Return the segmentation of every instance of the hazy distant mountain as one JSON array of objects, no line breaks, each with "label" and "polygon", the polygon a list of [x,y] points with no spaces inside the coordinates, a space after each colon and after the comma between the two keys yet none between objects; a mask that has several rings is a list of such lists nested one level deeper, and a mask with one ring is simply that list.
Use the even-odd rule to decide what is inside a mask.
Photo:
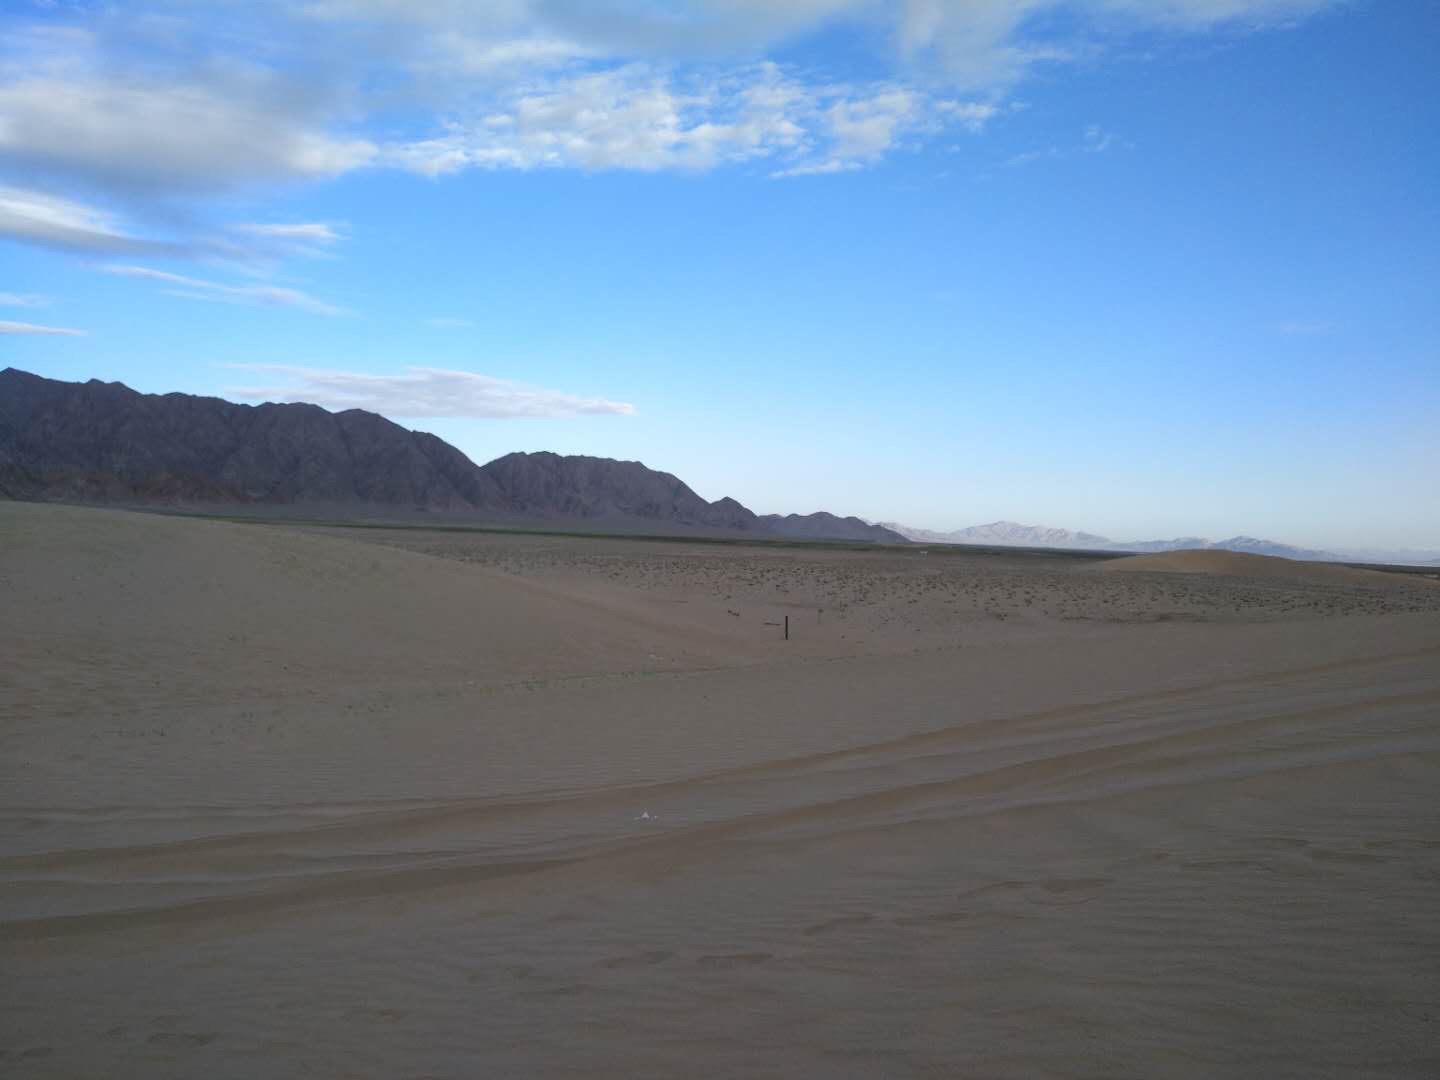
[{"label": "hazy distant mountain", "polygon": [[1431,548],[1427,549],[1384,549],[1368,548],[1354,549],[1346,548],[1338,551],[1347,561],[1408,565],[1440,565],[1440,549]]},{"label": "hazy distant mountain", "polygon": [[[628,518],[671,525],[836,539],[904,539],[857,520],[825,514],[765,522],[732,498],[707,502],[676,477],[635,462],[548,453],[513,453],[480,467],[435,435],[409,431],[374,413],[354,409],[334,414],[310,403],[242,405],[211,397],[141,394],[119,383],[66,383],[7,368],[0,372],[0,497],[180,503],[325,504],[333,507],[415,509],[546,518]],[[817,521],[810,533],[791,521]]]},{"label": "hazy distant mountain", "polygon": [[1236,536],[1225,540],[1217,541],[1210,545],[1212,548],[1300,560],[1336,561],[1340,557],[1333,553],[1311,549],[1307,549],[1276,542],[1244,536]]},{"label": "hazy distant mountain", "polygon": [[1063,548],[1106,548],[1110,543],[1109,539],[1091,534],[1041,526],[1030,526],[1008,521],[999,521],[944,533],[909,528],[893,523],[880,523],[884,527],[912,539],[935,543],[947,543],[989,546],[1017,546]]},{"label": "hazy distant mountain", "polygon": [[841,517],[825,512],[818,512],[806,515],[791,514],[786,516],[772,514],[762,516],[760,520],[775,534],[793,538],[840,540],[865,540],[887,543],[907,543],[907,537],[882,525],[873,525],[855,517]]},{"label": "hazy distant mountain", "polygon": [[912,540],[934,543],[969,544],[983,546],[1015,546],[1066,549],[1138,552],[1144,553],[1191,549],[1220,549],[1297,559],[1331,561],[1339,559],[1335,554],[1244,536],[1235,536],[1226,540],[1214,541],[1199,537],[1182,537],[1169,540],[1132,541],[1115,541],[1100,535],[1043,526],[1029,526],[1007,521],[1000,521],[944,533],[912,528],[893,523],[881,523]]}]

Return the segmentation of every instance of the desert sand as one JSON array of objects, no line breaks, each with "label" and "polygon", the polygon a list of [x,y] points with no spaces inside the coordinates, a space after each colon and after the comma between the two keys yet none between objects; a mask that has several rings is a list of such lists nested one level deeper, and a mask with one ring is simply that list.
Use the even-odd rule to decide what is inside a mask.
[{"label": "desert sand", "polygon": [[1440,1062],[1440,586],[1422,576],[1241,564],[839,549],[237,523],[4,502],[0,523],[0,1072],[15,1077],[933,1076],[938,1077],[1435,1077]]},{"label": "desert sand", "polygon": [[[1131,556],[1104,562],[1097,568],[1107,572],[1119,572],[1208,574],[1278,580],[1324,582],[1338,585],[1351,584],[1376,588],[1404,588],[1413,586],[1415,579],[1401,574],[1323,563],[1305,562],[1270,556],[1222,550],[1196,549]],[[1430,574],[1423,580],[1430,580],[1440,575]]]}]

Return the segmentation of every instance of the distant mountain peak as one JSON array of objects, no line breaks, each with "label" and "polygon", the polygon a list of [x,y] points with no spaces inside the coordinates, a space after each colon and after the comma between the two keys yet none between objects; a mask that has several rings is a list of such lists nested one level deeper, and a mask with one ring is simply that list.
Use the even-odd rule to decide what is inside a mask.
[{"label": "distant mountain peak", "polygon": [[912,528],[894,523],[882,524],[914,541],[983,546],[1005,546],[1146,553],[1190,549],[1219,549],[1305,560],[1334,561],[1341,557],[1334,554],[1247,536],[1236,536],[1216,542],[1202,537],[1181,537],[1167,540],[1115,541],[1101,535],[1046,526],[1033,526],[1002,520],[948,532]]}]

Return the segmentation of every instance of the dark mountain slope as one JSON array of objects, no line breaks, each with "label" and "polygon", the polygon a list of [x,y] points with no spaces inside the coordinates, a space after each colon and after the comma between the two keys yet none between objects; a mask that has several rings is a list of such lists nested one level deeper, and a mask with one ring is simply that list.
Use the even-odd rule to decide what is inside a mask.
[{"label": "dark mountain slope", "polygon": [[793,538],[837,540],[861,540],[885,543],[910,543],[908,539],[899,533],[879,525],[872,525],[856,517],[840,517],[823,511],[806,515],[792,514],[783,516],[774,514],[761,516],[760,520],[775,534]]},{"label": "dark mountain slope", "polygon": [[757,531],[762,531],[754,514],[731,498],[709,503],[672,474],[652,470],[639,462],[538,452],[510,454],[489,463],[480,469],[500,491],[501,508],[517,514],[592,518],[622,515],[675,523]]},{"label": "dark mountain slope", "polygon": [[[513,453],[481,467],[435,435],[410,431],[376,414],[355,409],[335,414],[309,403],[245,405],[210,397],[141,394],[117,382],[64,383],[13,369],[0,370],[0,497],[180,503],[323,504],[335,507],[442,510],[490,516],[632,519],[691,527],[831,539],[871,539],[875,530],[861,521],[824,515],[779,520],[773,528],[732,498],[709,503],[676,477],[634,462],[547,453]],[[797,528],[792,521],[817,523]]]},{"label": "dark mountain slope", "polygon": [[433,436],[410,432],[377,415],[354,410],[336,414],[308,404],[239,405],[219,399],[179,394],[143,395],[115,382],[63,383],[7,368],[0,372],[0,484],[15,497],[258,502],[320,502],[377,504],[457,510],[486,506],[498,498],[487,477],[461,453]]}]

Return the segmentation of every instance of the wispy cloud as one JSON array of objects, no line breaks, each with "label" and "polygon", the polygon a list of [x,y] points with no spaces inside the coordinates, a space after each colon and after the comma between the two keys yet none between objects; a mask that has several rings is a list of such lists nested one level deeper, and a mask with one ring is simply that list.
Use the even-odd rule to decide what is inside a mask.
[{"label": "wispy cloud", "polygon": [[43,192],[13,187],[0,187],[0,239],[9,239],[84,254],[123,254],[180,255],[190,253],[186,245],[137,237],[125,231],[116,216],[95,206]]},{"label": "wispy cloud", "polygon": [[23,294],[0,292],[0,306],[35,308],[47,306],[51,303],[50,298],[37,294]]},{"label": "wispy cloud", "polygon": [[267,238],[318,244],[332,244],[340,240],[341,236],[332,225],[324,223],[272,224],[245,223],[232,226],[238,231]]},{"label": "wispy cloud", "polygon": [[1085,131],[1082,149],[1087,153],[1103,153],[1115,147],[1125,145],[1117,134],[1104,130],[1100,125],[1089,125]]},{"label": "wispy cloud", "polygon": [[316,314],[332,316],[346,314],[346,310],[325,302],[296,289],[265,285],[233,285],[132,265],[109,265],[102,268],[108,274],[156,281],[181,288],[165,290],[171,295],[194,299],[297,309]]},{"label": "wispy cloud", "polygon": [[1103,154],[1115,149],[1134,150],[1135,144],[1100,126],[1092,124],[1086,127],[1079,142],[1064,146],[1053,144],[1046,147],[1013,155],[1003,163],[1008,166],[1022,166],[1041,161],[1068,158],[1082,154]]},{"label": "wispy cloud", "polygon": [[143,235],[119,213],[76,199],[58,196],[50,192],[0,185],[0,238],[85,255],[131,255],[226,261],[238,264],[261,264],[285,256],[319,256],[344,238],[335,225],[319,223],[293,224],[243,224],[207,229],[181,225],[188,234],[176,240]]},{"label": "wispy cloud", "polygon": [[836,158],[831,158],[812,163],[794,166],[773,171],[769,174],[772,179],[832,174],[853,171],[863,168],[860,162],[846,161]]},{"label": "wispy cloud", "polygon": [[494,419],[571,417],[587,415],[629,415],[635,412],[634,405],[605,399],[585,397],[470,372],[424,367],[408,367],[401,375],[377,375],[271,364],[234,364],[225,366],[279,376],[278,381],[266,385],[228,388],[226,393],[251,400],[304,401],[336,410],[362,409],[390,416],[417,418],[479,418]]},{"label": "wispy cloud", "polygon": [[1066,151],[1054,145],[1040,149],[1028,151],[1013,155],[1005,160],[1004,164],[1013,167],[1018,167],[1049,159],[1058,159],[1066,156]]},{"label": "wispy cloud", "polygon": [[0,321],[0,334],[30,335],[71,336],[87,336],[87,331],[77,329],[53,327],[13,321]]}]

